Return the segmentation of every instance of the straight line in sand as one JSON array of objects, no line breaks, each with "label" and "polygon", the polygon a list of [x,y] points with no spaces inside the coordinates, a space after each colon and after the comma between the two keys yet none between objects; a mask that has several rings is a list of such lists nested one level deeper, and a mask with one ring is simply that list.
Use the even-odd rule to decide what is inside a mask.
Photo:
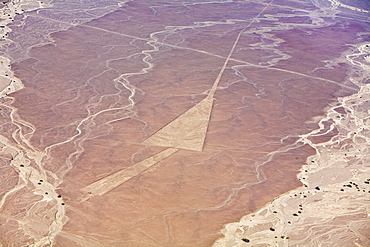
[{"label": "straight line in sand", "polygon": [[232,47],[222,67],[212,87],[208,95],[209,97],[213,97],[215,92],[217,88],[221,78],[227,66],[236,47],[237,43],[238,43],[243,32],[253,24],[266,9],[268,7],[275,1],[273,0],[271,0],[258,14],[256,17],[254,17],[250,23],[240,31],[237,37],[234,42]]},{"label": "straight line in sand", "polygon": [[113,174],[95,182],[81,189],[81,191],[87,192],[89,194],[78,201],[82,201],[81,202],[85,201],[91,197],[94,196],[102,195],[117,187],[122,184],[141,173],[161,161],[170,156],[179,150],[175,148],[168,148],[163,151],[140,162],[132,166],[117,172]]},{"label": "straight line in sand", "polygon": [[[148,38],[143,38],[130,35],[123,33],[116,32],[105,29],[92,26],[84,24],[78,25],[80,26],[97,30],[110,33],[121,36],[125,37],[144,41],[148,42],[152,42],[161,45],[184,50],[189,50],[207,55],[223,59],[228,59],[226,57],[205,51],[192,48],[179,46],[157,41],[152,40]],[[236,59],[230,57],[228,61],[233,61],[244,64],[248,66],[264,69],[274,70],[297,75],[313,79],[321,80],[322,81],[332,83],[353,91],[357,91],[359,89],[354,87],[343,85],[341,83],[327,79],[319,77],[309,75],[289,70],[259,65],[248,62],[242,60]],[[58,20],[46,17],[31,14],[28,16],[32,16],[38,18],[45,19],[69,25],[72,27],[77,25],[74,25],[68,22]],[[249,24],[251,25],[253,21],[257,19],[257,17]],[[269,6],[267,5],[265,8]]]}]

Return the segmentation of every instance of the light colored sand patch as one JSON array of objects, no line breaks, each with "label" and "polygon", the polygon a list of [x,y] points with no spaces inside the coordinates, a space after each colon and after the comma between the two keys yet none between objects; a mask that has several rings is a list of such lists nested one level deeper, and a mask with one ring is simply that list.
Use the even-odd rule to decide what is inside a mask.
[{"label": "light colored sand patch", "polygon": [[329,0],[330,2],[333,6],[337,6],[346,8],[356,11],[369,13],[370,11],[365,10],[360,8],[358,8],[344,4],[340,2],[337,0]]},{"label": "light colored sand patch", "polygon": [[[5,202],[11,195],[16,193],[31,183],[34,188],[32,192],[43,197],[37,202],[33,202],[34,206],[31,207],[28,212],[27,217],[20,220],[19,228],[38,241],[28,246],[46,246],[53,242],[54,237],[57,235],[62,228],[65,222],[65,209],[62,198],[58,196],[56,189],[47,179],[46,173],[40,164],[42,158],[44,154],[40,152],[29,150],[23,151],[4,136],[0,135],[0,145],[1,147],[0,154],[7,155],[11,155],[12,157],[10,165],[19,172],[19,182],[16,186],[5,193],[0,201],[0,209],[2,208]],[[52,213],[54,217],[50,217],[47,210],[45,210],[45,218],[53,218],[47,230],[49,234],[41,236],[33,234],[33,232],[39,232],[44,230],[40,229],[38,224],[26,224],[26,222],[35,222],[34,219],[39,219],[37,213],[37,207],[33,207],[41,203],[44,205],[51,205],[55,204],[56,211]],[[35,162],[37,167],[31,165],[32,161]]]},{"label": "light colored sand patch", "polygon": [[101,246],[99,242],[96,240],[91,239],[93,238],[78,235],[71,233],[63,231],[59,234],[63,237],[73,241],[81,246],[90,247],[97,247]]},{"label": "light colored sand patch", "polygon": [[10,79],[6,77],[2,76],[0,76],[0,91],[3,91],[10,83]]},{"label": "light colored sand patch", "polygon": [[213,103],[213,98],[207,97],[206,98],[171,122],[165,126],[153,135],[144,141],[143,144],[147,145],[158,146],[171,147],[181,149],[185,149],[198,151],[202,151],[212,109]]},{"label": "light colored sand patch", "polygon": [[10,61],[8,58],[0,56],[0,98],[17,91],[23,88],[24,87],[21,81],[17,78],[14,75],[10,68]]},{"label": "light colored sand patch", "polygon": [[179,150],[174,148],[169,148],[163,151],[128,168],[124,169],[93,183],[81,189],[81,191],[87,192],[88,194],[87,196],[81,199],[82,202],[93,196],[102,195],[122,184],[141,173],[157,163],[173,154]]}]

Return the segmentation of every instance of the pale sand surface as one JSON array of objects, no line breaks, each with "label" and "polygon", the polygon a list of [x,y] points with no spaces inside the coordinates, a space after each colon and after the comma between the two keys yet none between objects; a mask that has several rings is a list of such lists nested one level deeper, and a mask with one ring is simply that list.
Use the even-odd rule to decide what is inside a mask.
[{"label": "pale sand surface", "polygon": [[86,200],[92,196],[98,195],[102,195],[106,193],[132,178],[138,175],[146,170],[152,166],[163,160],[179,150],[175,148],[169,148],[161,152],[126,169],[122,170],[89,185],[81,189],[89,194],[80,200]]},{"label": "pale sand surface", "polygon": [[[347,1],[342,1],[342,2],[338,0],[328,0],[330,1],[332,5],[341,7],[350,9],[351,10],[357,11],[361,12],[370,13],[370,11],[367,9],[359,7],[352,6],[344,3],[342,3]],[[365,2],[367,1],[362,1],[362,4],[365,8],[366,4],[368,8],[369,4]],[[358,1],[356,0],[357,4],[361,5],[361,1]]]},{"label": "pale sand surface", "polygon": [[369,69],[368,18],[365,10],[349,6],[338,6],[337,1],[223,1],[207,2],[185,1],[159,2],[135,1],[125,2],[107,0],[98,2],[62,2],[16,1],[3,7],[3,35],[0,74],[1,99],[0,246],[355,246],[369,246],[369,178],[370,108]]}]

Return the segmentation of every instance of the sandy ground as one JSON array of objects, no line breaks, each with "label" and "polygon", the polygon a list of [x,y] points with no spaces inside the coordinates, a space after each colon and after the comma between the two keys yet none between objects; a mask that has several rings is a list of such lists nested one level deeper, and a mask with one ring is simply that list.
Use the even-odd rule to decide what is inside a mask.
[{"label": "sandy ground", "polygon": [[[2,130],[1,141],[0,243],[6,246],[208,246],[295,246],[369,246],[369,131],[369,60],[370,44],[364,43],[366,30],[356,18],[363,18],[364,11],[346,7],[344,11],[338,10],[336,0],[321,6],[303,1],[270,1],[238,3],[232,1],[165,5],[134,0],[125,5],[118,3],[108,15],[101,14],[110,9],[102,3],[76,14],[56,11],[65,8],[58,1],[53,5],[36,1],[15,2],[2,8],[3,41],[19,45],[11,50],[16,62],[10,66],[10,60],[2,56],[0,72]],[[27,35],[36,39],[43,35],[33,35],[33,30],[55,30],[46,35],[52,43],[43,41],[27,47]],[[94,21],[84,22],[77,18],[84,16],[97,16]],[[19,19],[15,16],[30,11],[27,19]],[[20,59],[16,54],[27,54],[27,59]],[[359,11],[359,16],[349,11]]]}]

